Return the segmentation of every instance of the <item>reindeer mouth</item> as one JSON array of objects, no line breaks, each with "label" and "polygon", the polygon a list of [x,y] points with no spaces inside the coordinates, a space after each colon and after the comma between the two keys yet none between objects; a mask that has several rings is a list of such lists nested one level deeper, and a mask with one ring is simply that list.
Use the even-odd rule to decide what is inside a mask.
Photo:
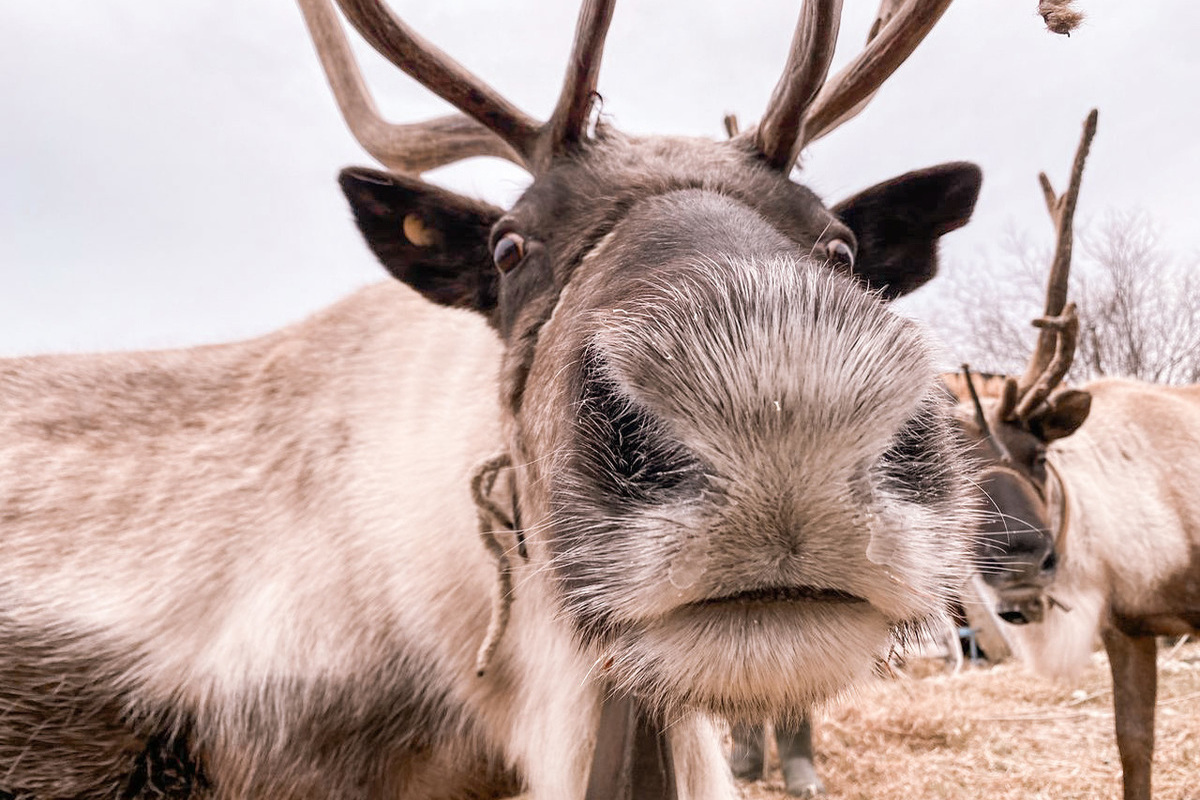
[{"label": "reindeer mouth", "polygon": [[733,594],[709,598],[689,604],[694,607],[707,607],[717,605],[810,602],[838,604],[859,604],[868,603],[866,599],[841,590],[808,586],[790,586],[786,587],[769,587],[745,591]]}]

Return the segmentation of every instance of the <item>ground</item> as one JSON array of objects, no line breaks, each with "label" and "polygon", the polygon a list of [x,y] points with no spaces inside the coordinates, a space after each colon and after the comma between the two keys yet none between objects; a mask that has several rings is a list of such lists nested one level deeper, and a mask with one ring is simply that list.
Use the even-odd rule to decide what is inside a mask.
[{"label": "ground", "polygon": [[[1021,665],[1011,662],[989,667],[966,666],[959,674],[884,680],[821,712],[816,723],[817,768],[827,787],[827,800],[970,800],[1118,800],[1121,796],[1121,771],[1114,738],[1111,679],[1106,658],[1099,652],[1083,675],[1068,684],[1038,678]],[[1200,643],[1186,643],[1160,648],[1154,779],[1155,800],[1200,800]],[[744,800],[785,800],[777,769],[770,780],[742,784]]]}]

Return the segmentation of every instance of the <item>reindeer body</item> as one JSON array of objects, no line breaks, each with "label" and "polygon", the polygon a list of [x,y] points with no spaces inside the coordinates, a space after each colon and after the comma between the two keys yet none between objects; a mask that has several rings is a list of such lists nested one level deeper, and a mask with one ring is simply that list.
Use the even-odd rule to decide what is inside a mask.
[{"label": "reindeer body", "polygon": [[[475,677],[475,654],[486,630],[495,566],[480,542],[468,484],[472,466],[493,453],[501,440],[496,390],[499,341],[477,316],[431,305],[397,284],[373,286],[307,321],[251,342],[184,351],[22,358],[4,364],[0,550],[5,564],[0,663],[0,789],[42,797],[312,797],[466,797],[517,789],[513,765],[547,797],[580,797],[600,702],[588,658],[576,650],[533,584],[523,584],[494,670],[485,680]],[[702,721],[684,720],[674,736],[697,797],[720,796],[725,779],[715,738]]]},{"label": "reindeer body", "polygon": [[1103,379],[1075,388],[1059,386],[1071,363],[1080,322],[1066,298],[1072,242],[1072,218],[1087,153],[1098,123],[1095,109],[1085,123],[1067,192],[1057,196],[1044,173],[1040,178],[1047,204],[1059,233],[1047,290],[1046,317],[1034,321],[1043,331],[1026,375],[990,384],[996,395],[983,400],[964,365],[969,402],[957,386],[959,428],[979,459],[983,518],[976,547],[985,592],[992,593],[999,617],[1018,626],[1005,632],[1014,649],[1039,670],[1054,675],[1071,674],[1087,662],[1098,636],[1104,641],[1113,674],[1117,742],[1123,768],[1125,800],[1150,800],[1156,684],[1156,636],[1189,634],[1200,630],[1200,507],[1196,500],[1200,468],[1200,387],[1168,387],[1121,379]]},{"label": "reindeer body", "polygon": [[[533,565],[518,573],[510,629],[487,676],[476,677],[473,661],[485,631],[495,566],[480,543],[468,486],[471,469],[505,441],[497,399],[499,340],[478,316],[430,305],[399,285],[368,288],[307,321],[252,342],[169,352],[21,358],[3,365],[2,553],[5,560],[0,757],[9,767],[0,788],[45,797],[167,796],[178,797],[467,797],[518,787],[514,775],[543,797],[581,797],[603,689],[598,648],[579,647],[533,540]],[[749,662],[743,649],[688,655],[677,638],[693,624],[713,624],[724,616],[697,608],[678,631],[647,632],[626,642],[636,658],[668,659],[649,690],[663,695],[665,675],[698,677],[699,691],[782,708],[798,708],[840,687],[871,662],[852,656],[869,630],[881,655],[890,639],[888,618],[851,623],[848,642],[807,640],[803,615],[749,604],[726,622],[731,649],[748,623],[788,632],[793,644],[763,639]],[[767,538],[704,548],[716,563],[684,585],[666,550],[607,547],[593,557],[632,559],[618,596],[664,609],[762,574],[744,556],[775,561],[784,529],[756,527]],[[892,568],[942,575],[944,549],[923,536],[909,553],[893,552],[888,567],[869,562],[870,539],[840,543],[826,555],[809,549],[810,564],[849,570],[835,579],[886,604],[906,601],[868,572]],[[673,703],[672,739],[684,797],[728,797],[733,790],[711,724]],[[868,321],[850,350],[830,350],[825,368],[887,369],[870,337],[902,338],[909,326],[893,317],[883,329]],[[745,424],[805,437],[799,385],[762,386],[777,397]],[[786,281],[766,296],[777,304],[797,299],[796,322],[811,318],[831,278],[813,273],[810,295]],[[676,311],[659,335],[694,324],[685,295],[665,297],[655,319]],[[807,513],[803,504],[787,509],[751,494],[737,501],[745,513]],[[735,320],[742,335],[788,311],[779,305]],[[771,281],[776,268],[745,266],[747,285]],[[769,683],[736,675],[772,663]],[[665,608],[655,582],[678,587]],[[762,461],[748,437],[744,464]],[[746,491],[774,493],[760,476]],[[783,375],[767,361],[760,379]],[[817,311],[830,324],[853,322]],[[783,463],[761,464],[782,476]]]},{"label": "reindeer body", "polygon": [[[955,443],[922,331],[884,306],[934,276],[938,238],[968,221],[981,183],[978,167],[960,162],[916,171],[871,187],[831,208],[788,176],[800,147],[864,101],[945,10],[948,0],[907,4],[858,60],[869,69],[822,92],[841,4],[806,1],[785,75],[760,126],[728,141],[628,136],[590,117],[611,0],[585,1],[560,102],[546,124],[528,117],[408,29],[376,0],[340,0],[343,12],[375,47],[469,115],[389,127],[375,116],[333,9],[326,0],[300,0],[324,67],[356,135],[387,164],[414,171],[484,152],[513,159],[534,172],[533,184],[508,211],[444,191],[412,175],[346,168],[340,182],[365,239],[389,273],[422,295],[394,286],[369,288],[305,322],[252,342],[178,352],[15,359],[0,369],[0,550],[7,568],[0,585],[0,790],[39,797],[475,798],[524,789],[540,800],[625,795],[727,800],[734,790],[710,719],[797,715],[867,674],[896,638],[939,618],[967,568],[969,469]],[[603,738],[628,722],[647,736]],[[639,742],[650,742],[662,768],[647,766]]]},{"label": "reindeer body", "polygon": [[[0,683],[9,694],[0,731],[0,762],[11,766],[0,785],[44,796],[113,796],[115,782],[131,775],[141,739],[171,739],[171,730],[189,731],[207,766],[196,775],[219,772],[231,798],[270,786],[275,796],[348,796],[322,761],[357,739],[360,781],[389,781],[380,752],[421,745],[413,737],[443,738],[454,717],[427,708],[452,694],[432,676],[456,674],[456,658],[469,665],[486,621],[492,571],[477,543],[465,469],[494,448],[499,432],[494,388],[498,343],[476,318],[426,304],[396,285],[371,288],[307,322],[251,342],[173,352],[27,358],[5,363],[0,391],[4,427],[0,460],[1,552],[10,577],[4,582],[5,638],[33,637],[40,666],[17,647],[0,654]],[[83,715],[64,689],[40,701],[58,708],[58,720],[28,696],[46,690],[38,669],[61,663],[65,685],[86,685],[105,702],[101,713]],[[64,751],[68,731],[103,751],[90,766]],[[451,619],[434,617],[427,598],[457,592],[461,614]],[[31,726],[51,719],[50,727],[32,740],[12,712],[33,703]],[[434,332],[449,362],[417,346]],[[431,648],[412,649],[413,634],[422,631]],[[429,405],[427,389],[454,402]]]},{"label": "reindeer body", "polygon": [[[1048,452],[1064,483],[1069,517],[1059,539],[1055,596],[1080,613],[1050,607],[1044,625],[1016,627],[1016,639],[1024,644],[1035,663],[1052,672],[1086,661],[1099,632],[1109,628],[1128,637],[1176,636],[1195,632],[1200,625],[1200,505],[1196,501],[1200,472],[1200,387],[1167,387],[1120,379],[1105,379],[1082,386],[1093,398],[1088,420],[1075,435],[1057,441]],[[1078,652],[1048,655],[1071,645],[1081,647]],[[1054,633],[1061,627],[1080,630],[1077,634]],[[1034,646],[1032,638],[1045,639]]]},{"label": "reindeer body", "polygon": [[[736,197],[736,173],[707,187],[636,184],[610,233],[579,256],[584,277],[566,288],[542,284],[516,313],[489,325],[485,316],[433,305],[398,286],[372,287],[305,322],[244,344],[142,354],[18,358],[4,366],[2,553],[10,571],[4,581],[1,752],[12,764],[0,788],[45,797],[472,797],[527,787],[537,798],[583,798],[603,698],[615,688],[639,698],[669,738],[679,795],[685,798],[732,798],[732,782],[708,714],[748,717],[796,714],[869,673],[896,633],[939,617],[951,587],[963,579],[966,470],[952,443],[928,348],[916,325],[891,313],[857,282],[797,245],[795,207],[817,202],[794,183],[752,205]],[[529,557],[504,533],[514,563],[513,617],[484,676],[475,675],[476,652],[485,637],[497,565],[481,541],[469,487],[474,467],[499,450],[514,454],[505,482],[522,517]],[[360,225],[395,274],[411,262],[388,219],[441,194],[423,183],[349,170],[342,178]],[[973,204],[978,172],[961,164],[870,189],[843,209],[954,188],[960,208]],[[717,144],[647,142],[647,163],[668,154],[717,153],[696,161],[711,177],[720,156]]]},{"label": "reindeer body", "polygon": [[1122,379],[1103,379],[1079,387],[1093,398],[1087,420],[1073,435],[1053,441],[1046,454],[1062,485],[1051,482],[1048,504],[1055,511],[1049,523],[1056,563],[1049,575],[1043,572],[1044,555],[1028,559],[1015,551],[992,551],[990,557],[1003,560],[1005,574],[990,579],[998,609],[1012,620],[1036,619],[1029,624],[1005,626],[1004,634],[1020,658],[1045,675],[1068,678],[1086,665],[1099,638],[1109,654],[1113,678],[1117,741],[1124,770],[1126,800],[1149,800],[1156,682],[1155,637],[1200,633],[1200,504],[1196,504],[1200,479],[1200,387],[1169,387]]}]

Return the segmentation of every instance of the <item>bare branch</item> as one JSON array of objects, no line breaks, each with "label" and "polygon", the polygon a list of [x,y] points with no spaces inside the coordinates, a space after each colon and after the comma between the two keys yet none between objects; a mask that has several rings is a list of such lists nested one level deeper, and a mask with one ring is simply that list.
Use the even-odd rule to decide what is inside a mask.
[{"label": "bare branch", "polygon": [[830,68],[840,24],[842,0],[805,0],[793,38],[788,60],[783,73],[773,92],[766,111],[754,134],[754,144],[769,164],[782,171],[790,171],[801,149],[802,130],[809,107],[820,91]]},{"label": "bare branch", "polygon": [[[1143,213],[1113,212],[1083,231],[1077,225],[1069,292],[1081,321],[1074,360],[1065,379],[1081,382],[1111,374],[1173,384],[1200,383],[1200,255],[1183,258],[1167,249],[1158,235],[1154,219]],[[957,341],[962,356],[994,372],[1021,373],[1027,365],[1039,333],[1022,315],[1021,309],[1045,303],[1045,266],[1050,260],[1049,247],[1032,247],[1027,240],[1012,235],[1002,243],[1003,260],[995,263],[989,258],[976,264],[959,264],[927,298],[921,312],[947,341]]]}]

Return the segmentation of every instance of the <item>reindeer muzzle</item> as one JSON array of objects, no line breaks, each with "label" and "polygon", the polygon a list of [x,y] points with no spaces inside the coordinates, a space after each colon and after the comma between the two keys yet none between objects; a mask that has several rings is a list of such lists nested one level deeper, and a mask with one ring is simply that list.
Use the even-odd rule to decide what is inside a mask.
[{"label": "reindeer muzzle", "polygon": [[1019,625],[1042,622],[1045,617],[1047,603],[1043,594],[1037,590],[1026,590],[1019,593],[1005,594],[1000,597],[996,604],[996,613],[1004,621],[1010,624]]}]

